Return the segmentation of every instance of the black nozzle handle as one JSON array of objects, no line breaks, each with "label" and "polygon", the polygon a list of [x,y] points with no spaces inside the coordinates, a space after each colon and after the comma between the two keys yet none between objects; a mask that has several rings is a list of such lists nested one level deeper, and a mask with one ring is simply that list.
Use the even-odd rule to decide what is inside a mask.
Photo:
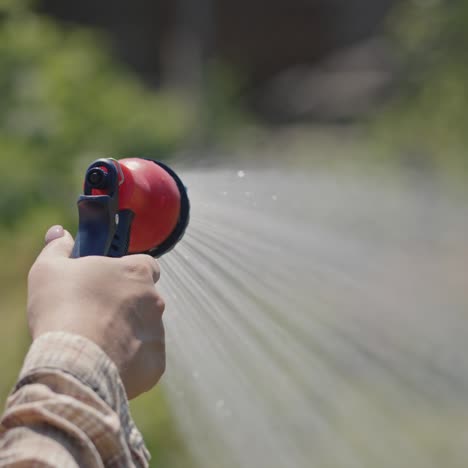
[{"label": "black nozzle handle", "polygon": [[116,231],[116,221],[112,206],[112,198],[106,195],[100,196],[81,196],[78,202],[79,220],[79,226],[72,254],[72,258],[76,258],[94,255],[107,256],[114,236]]},{"label": "black nozzle handle", "polygon": [[[99,159],[90,165],[85,176],[84,194],[78,199],[79,226],[74,247],[72,253],[72,258],[76,258],[94,255],[101,256],[122,256],[127,254],[132,216],[125,212],[121,218],[118,211],[118,195],[119,177],[116,165],[111,159]],[[98,195],[93,195],[95,188],[106,194]]]}]

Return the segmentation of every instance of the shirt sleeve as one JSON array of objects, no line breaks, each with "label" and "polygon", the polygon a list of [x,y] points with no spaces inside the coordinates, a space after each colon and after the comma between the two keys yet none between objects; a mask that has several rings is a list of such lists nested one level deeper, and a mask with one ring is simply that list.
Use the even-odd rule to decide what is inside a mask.
[{"label": "shirt sleeve", "polygon": [[107,355],[94,343],[80,336],[61,332],[43,334],[34,341],[26,357],[18,382],[7,401],[6,410],[0,421],[0,467],[134,467],[147,467],[150,458],[142,437],[130,415],[126,394],[116,367]]}]

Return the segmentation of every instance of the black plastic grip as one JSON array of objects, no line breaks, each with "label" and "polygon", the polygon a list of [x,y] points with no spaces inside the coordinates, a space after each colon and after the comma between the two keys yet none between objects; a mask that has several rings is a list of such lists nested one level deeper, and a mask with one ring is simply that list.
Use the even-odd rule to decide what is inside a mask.
[{"label": "black plastic grip", "polygon": [[[118,213],[119,176],[116,162],[110,159],[99,159],[88,167],[85,178],[84,194],[78,199],[79,223],[78,232],[72,254],[72,258],[78,258],[93,255],[119,257],[126,255],[128,251],[131,223],[133,219],[133,213],[128,210]],[[95,188],[106,193],[101,195],[92,195]]]},{"label": "black plastic grip", "polygon": [[115,208],[113,210],[113,199],[105,194],[101,196],[81,196],[78,202],[79,220],[79,227],[74,247],[72,253],[72,258],[76,258],[93,255],[107,256],[113,240],[116,230]]}]

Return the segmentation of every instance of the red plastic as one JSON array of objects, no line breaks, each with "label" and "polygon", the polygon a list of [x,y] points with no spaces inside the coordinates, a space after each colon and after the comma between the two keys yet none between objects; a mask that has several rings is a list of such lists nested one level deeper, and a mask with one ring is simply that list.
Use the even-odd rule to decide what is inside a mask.
[{"label": "red plastic", "polygon": [[145,252],[159,245],[168,238],[176,226],[179,218],[181,205],[180,193],[176,183],[171,175],[153,161],[137,158],[126,158],[119,161],[124,179],[119,188],[119,210],[131,209],[135,214],[132,225],[129,249],[129,253]]}]

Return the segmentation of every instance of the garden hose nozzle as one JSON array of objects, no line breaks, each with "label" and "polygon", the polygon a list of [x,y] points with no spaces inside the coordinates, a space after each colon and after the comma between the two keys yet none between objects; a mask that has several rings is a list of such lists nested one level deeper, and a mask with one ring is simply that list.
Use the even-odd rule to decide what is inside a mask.
[{"label": "garden hose nozzle", "polygon": [[129,254],[145,253],[155,257],[159,257],[173,248],[182,237],[189,222],[190,205],[185,186],[175,172],[165,164],[154,160],[139,158],[129,158],[121,160],[100,159],[92,163],[86,171],[84,186],[84,194],[78,199],[79,227],[72,255],[75,258],[93,255],[119,257]]}]

